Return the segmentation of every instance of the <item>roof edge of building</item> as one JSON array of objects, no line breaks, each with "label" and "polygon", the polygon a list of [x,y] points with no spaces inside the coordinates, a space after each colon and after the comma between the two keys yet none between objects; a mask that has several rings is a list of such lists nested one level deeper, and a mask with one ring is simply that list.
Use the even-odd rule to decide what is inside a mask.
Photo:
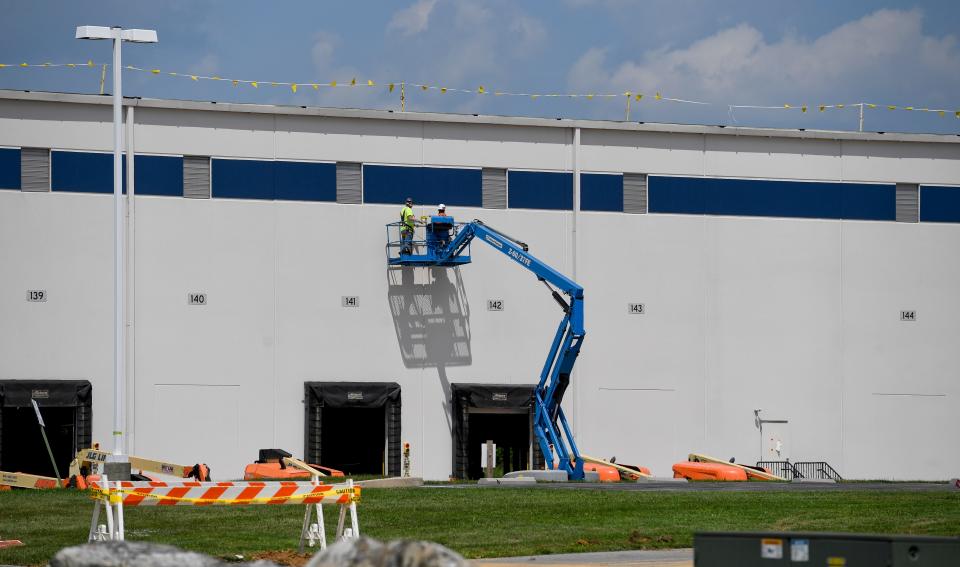
[{"label": "roof edge of building", "polygon": [[[960,134],[860,132],[805,129],[790,129],[709,125],[691,125],[670,123],[631,122],[558,118],[553,119],[533,117],[425,112],[401,112],[388,110],[280,105],[131,97],[124,97],[124,106],[178,110],[346,118],[427,122],[473,125],[484,125],[583,129],[654,133],[740,136],[797,139],[887,142],[960,143]],[[99,105],[112,105],[112,97],[103,95],[39,91],[28,91],[0,89],[0,100],[14,100]]]}]

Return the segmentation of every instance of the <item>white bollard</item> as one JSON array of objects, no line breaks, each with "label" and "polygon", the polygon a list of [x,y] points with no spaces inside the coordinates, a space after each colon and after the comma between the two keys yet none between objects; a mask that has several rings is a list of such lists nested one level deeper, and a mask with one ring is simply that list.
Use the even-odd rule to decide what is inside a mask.
[{"label": "white bollard", "polygon": [[114,539],[115,527],[113,509],[113,505],[110,500],[110,485],[107,475],[102,475],[103,486],[107,491],[107,495],[104,499],[104,505],[106,514],[108,535],[107,539],[111,540]]},{"label": "white bollard", "polygon": [[[356,502],[351,501],[349,505],[351,518],[351,523],[352,529],[350,530],[351,538],[359,538],[360,534],[356,506]],[[353,480],[349,479],[347,483],[348,486],[353,487]]]},{"label": "white bollard", "polygon": [[122,541],[125,539],[124,526],[123,497],[121,492],[122,488],[120,481],[116,481],[116,490],[119,497],[118,501],[115,505],[117,520],[117,532],[114,537],[115,540]]},{"label": "white bollard", "polygon": [[314,547],[317,541],[322,537],[320,533],[319,525],[316,523],[312,523],[309,528],[308,533],[308,547]]}]

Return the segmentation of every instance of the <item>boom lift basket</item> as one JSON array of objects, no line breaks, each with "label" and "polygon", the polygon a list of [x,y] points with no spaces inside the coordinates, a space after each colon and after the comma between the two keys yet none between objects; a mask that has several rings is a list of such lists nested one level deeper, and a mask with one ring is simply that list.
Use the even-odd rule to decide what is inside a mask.
[{"label": "boom lift basket", "polygon": [[452,217],[442,216],[432,216],[424,226],[416,226],[409,241],[403,241],[402,224],[398,222],[387,224],[387,237],[386,254],[389,265],[396,266],[449,267],[471,263],[469,244],[459,254],[443,254],[455,239],[464,223],[456,223]]}]

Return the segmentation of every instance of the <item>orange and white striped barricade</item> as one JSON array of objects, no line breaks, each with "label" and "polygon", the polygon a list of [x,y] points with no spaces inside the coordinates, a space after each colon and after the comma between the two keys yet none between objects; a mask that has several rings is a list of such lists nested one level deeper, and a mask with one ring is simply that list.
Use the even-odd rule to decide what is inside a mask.
[{"label": "orange and white striped barricade", "polygon": [[[300,550],[305,538],[309,540],[312,547],[314,540],[319,540],[322,549],[326,547],[326,537],[323,525],[322,503],[339,505],[339,517],[335,539],[356,539],[360,536],[356,507],[362,489],[350,479],[338,484],[325,484],[316,479],[312,481],[284,481],[268,482],[252,481],[218,482],[177,481],[163,482],[141,481],[109,481],[105,475],[98,481],[91,481],[89,487],[96,501],[87,541],[124,540],[124,508],[134,506],[178,506],[303,504],[307,506],[300,537]],[[107,524],[98,524],[101,506],[105,509]],[[350,514],[351,527],[345,529],[344,525],[348,510]],[[315,510],[318,524],[311,524],[311,513]]]}]

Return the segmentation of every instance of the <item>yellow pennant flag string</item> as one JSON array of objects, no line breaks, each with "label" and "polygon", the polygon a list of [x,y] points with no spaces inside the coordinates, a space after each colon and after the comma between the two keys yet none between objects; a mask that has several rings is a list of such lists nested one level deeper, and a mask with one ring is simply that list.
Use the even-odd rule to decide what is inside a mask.
[{"label": "yellow pennant flag string", "polygon": [[62,67],[73,68],[80,68],[85,67],[92,68],[99,67],[104,64],[96,63],[89,59],[86,63],[57,63],[57,64],[48,62],[33,64],[25,62],[14,64],[0,63],[0,68],[16,67],[21,68],[58,68]]},{"label": "yellow pennant flag string", "polygon": [[[587,100],[624,98],[638,102],[644,100],[645,94],[633,91],[615,93],[611,92],[565,93],[517,92],[490,89],[482,85],[474,89],[468,89],[395,81],[381,84],[386,86],[389,93],[395,92],[397,83],[420,88],[423,92],[438,91],[442,94],[453,93],[476,95],[484,95],[524,97],[534,101],[543,98],[556,98],[560,97]],[[334,80],[324,83],[311,82],[305,83],[278,81],[266,81],[235,79],[189,73],[165,72],[156,68],[145,69],[132,65],[125,65],[127,70],[144,72],[153,76],[164,74],[173,77],[188,77],[192,82],[209,81],[228,81],[235,87],[244,84],[256,89],[262,84],[273,86],[288,86],[293,93],[297,93],[301,85],[308,85],[317,91],[322,86],[331,88],[364,85],[372,89],[379,84],[370,78],[360,83],[354,76],[345,84]],[[780,105],[725,105],[731,112],[735,109],[779,110],[807,112],[809,108],[815,107],[821,112],[834,109],[842,110],[848,107],[857,108],[862,112],[868,109],[872,110],[884,107],[891,111],[900,110],[914,112],[935,113],[942,117],[950,113],[960,120],[960,110],[939,109],[909,105],[898,105],[861,102],[849,104],[818,104],[814,105],[787,103]],[[89,60],[84,63],[31,63],[27,62],[13,63],[0,63],[0,70],[16,68],[20,69],[37,68],[94,68],[107,66]],[[712,102],[669,97],[656,90],[652,100],[659,102],[669,102],[707,106],[721,106]]]}]

